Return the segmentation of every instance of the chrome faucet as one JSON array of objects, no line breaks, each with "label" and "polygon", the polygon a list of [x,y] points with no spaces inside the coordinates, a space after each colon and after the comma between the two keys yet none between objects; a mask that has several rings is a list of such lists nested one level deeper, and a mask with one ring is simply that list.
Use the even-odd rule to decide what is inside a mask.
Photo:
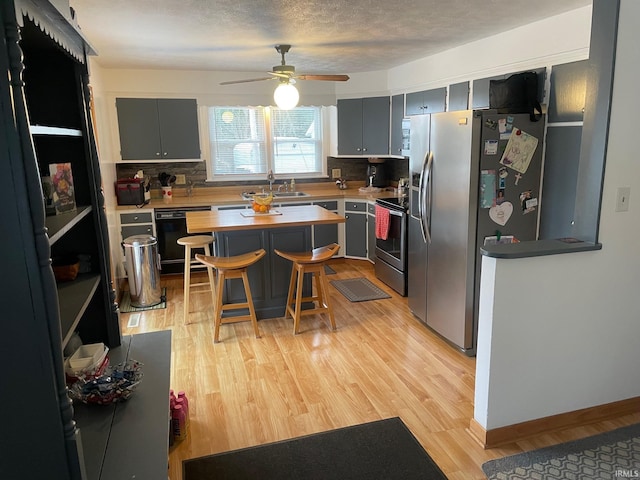
[{"label": "chrome faucet", "polygon": [[269,181],[269,190],[272,191],[273,189],[273,185],[275,178],[273,173],[270,169],[267,176],[267,180]]},{"label": "chrome faucet", "polygon": [[283,188],[284,190],[284,192],[288,192],[288,185],[286,181],[282,183],[284,184],[279,185],[277,189],[278,192],[281,192]]}]

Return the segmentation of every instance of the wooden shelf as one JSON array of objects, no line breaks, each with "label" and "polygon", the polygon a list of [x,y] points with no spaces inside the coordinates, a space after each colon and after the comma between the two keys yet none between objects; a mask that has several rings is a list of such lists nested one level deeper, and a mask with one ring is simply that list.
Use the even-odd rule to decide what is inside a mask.
[{"label": "wooden shelf", "polygon": [[81,137],[83,132],[79,131],[81,130],[62,127],[56,127],[37,125],[30,125],[30,133],[33,135],[60,136],[68,136]]},{"label": "wooden shelf", "polygon": [[45,223],[48,230],[50,245],[52,245],[61,238],[80,221],[92,211],[92,206],[85,206],[83,207],[78,207],[76,211],[65,213],[60,215],[50,216],[46,218]]},{"label": "wooden shelf", "polygon": [[58,284],[58,291],[60,315],[61,334],[63,339],[62,346],[64,348],[81,318],[93,296],[100,282],[100,276],[97,274],[80,274],[76,279],[70,282],[62,283]]}]

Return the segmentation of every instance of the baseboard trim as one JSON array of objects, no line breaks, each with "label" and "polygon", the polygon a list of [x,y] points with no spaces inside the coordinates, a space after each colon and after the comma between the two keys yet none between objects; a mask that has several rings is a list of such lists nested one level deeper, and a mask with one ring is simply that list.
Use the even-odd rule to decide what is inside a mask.
[{"label": "baseboard trim", "polygon": [[637,413],[640,409],[640,396],[628,399],[551,416],[489,430],[485,430],[475,419],[471,420],[468,431],[486,449],[518,441],[531,436],[566,428],[581,426],[633,413]]}]

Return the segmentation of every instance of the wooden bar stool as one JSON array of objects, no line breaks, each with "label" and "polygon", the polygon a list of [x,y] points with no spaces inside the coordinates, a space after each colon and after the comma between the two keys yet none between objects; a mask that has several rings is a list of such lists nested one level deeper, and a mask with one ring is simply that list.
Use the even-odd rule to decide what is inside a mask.
[{"label": "wooden bar stool", "polygon": [[[309,252],[284,252],[274,249],[276,254],[293,262],[291,277],[285,313],[285,319],[289,312],[294,320],[294,335],[299,332],[300,316],[324,312],[328,313],[332,329],[336,331],[336,326],[333,311],[329,300],[328,285],[324,268],[324,262],[329,259],[339,251],[339,244],[334,243],[323,247],[319,247]],[[303,297],[303,279],[305,273],[311,273],[316,280],[316,296]],[[315,309],[301,310],[302,302],[315,302],[319,303]]]},{"label": "wooden bar stool", "polygon": [[[198,266],[202,266],[200,262],[192,262],[191,251],[194,248],[203,248],[205,255],[211,256],[210,244],[216,241],[214,237],[207,235],[195,235],[178,238],[177,243],[185,247],[184,284],[184,323],[188,324],[189,307],[190,293],[191,287],[209,286],[212,294],[212,298],[215,302],[215,284],[214,273],[211,267],[207,266],[209,282],[191,283],[191,276],[192,270]],[[205,293],[203,291],[197,293]]]},{"label": "wooden bar stool", "polygon": [[[196,259],[202,263],[217,270],[217,275],[216,298],[214,302],[214,323],[215,327],[214,338],[215,343],[219,343],[219,331],[221,323],[234,323],[242,321],[251,320],[254,330],[256,338],[260,337],[256,316],[247,273],[247,268],[261,259],[267,253],[263,248],[252,252],[230,257],[204,256],[200,254],[196,254]],[[243,282],[246,298],[246,302],[240,303],[223,304],[223,293],[225,279],[241,278]],[[227,310],[244,309],[249,308],[249,315],[230,317],[223,319],[222,316],[223,311]]]}]

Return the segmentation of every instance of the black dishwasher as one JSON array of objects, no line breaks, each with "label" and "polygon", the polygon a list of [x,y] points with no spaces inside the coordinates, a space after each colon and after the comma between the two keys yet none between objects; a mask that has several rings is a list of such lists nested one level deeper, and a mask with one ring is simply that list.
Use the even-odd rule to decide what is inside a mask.
[{"label": "black dishwasher", "polygon": [[[211,207],[202,206],[202,207],[155,208],[155,216],[156,230],[160,260],[161,273],[165,274],[172,273],[184,273],[184,247],[177,244],[177,240],[188,235],[186,225],[186,213],[194,211],[210,211]],[[192,252],[192,257],[197,253],[203,253],[197,249]]]}]

